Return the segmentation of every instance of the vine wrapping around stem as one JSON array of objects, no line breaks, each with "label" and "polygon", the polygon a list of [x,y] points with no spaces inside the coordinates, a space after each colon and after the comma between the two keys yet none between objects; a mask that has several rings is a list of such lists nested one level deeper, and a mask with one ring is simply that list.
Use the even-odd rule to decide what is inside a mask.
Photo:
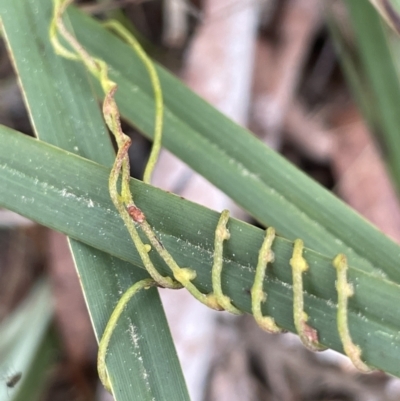
[{"label": "vine wrapping around stem", "polygon": [[304,310],[303,272],[304,274],[309,268],[308,264],[303,256],[304,244],[301,239],[296,239],[294,242],[294,246],[292,256],[290,260],[290,264],[292,268],[293,288],[293,314],[295,326],[301,340],[306,347],[313,351],[321,351],[327,348],[321,345],[318,340],[318,333],[314,328],[307,324],[308,316]]},{"label": "vine wrapping around stem", "polygon": [[[98,368],[100,377],[105,387],[111,391],[111,386],[106,369],[106,356],[110,339],[124,307],[138,290],[154,285],[175,289],[184,287],[198,300],[211,308],[218,310],[226,310],[235,314],[242,313],[222,291],[223,245],[231,236],[228,229],[229,213],[226,209],[221,214],[215,231],[214,250],[214,259],[212,269],[212,283],[213,293],[203,294],[192,281],[196,278],[196,271],[189,268],[181,268],[159,239],[141,209],[135,204],[130,188],[130,168],[128,150],[132,142],[122,129],[118,106],[115,100],[116,83],[109,78],[107,64],[102,60],[91,56],[66,28],[61,17],[72,0],[54,0],[54,10],[49,32],[51,42],[57,54],[69,59],[83,62],[86,67],[100,83],[105,95],[103,106],[103,115],[106,123],[116,140],[118,148],[116,158],[109,177],[109,192],[113,203],[124,223],[146,269],[152,278],[140,281],[132,286],[120,299],[111,316],[99,344]],[[163,102],[161,84],[155,67],[138,42],[129,32],[116,21],[110,21],[104,24],[124,39],[134,50],[143,63],[148,73],[153,88],[155,103],[154,141],[143,179],[144,183],[150,183],[152,173],[160,153],[163,124]],[[296,329],[303,343],[309,348],[315,350],[324,349],[319,343],[317,331],[307,324],[308,317],[304,310],[303,274],[309,267],[303,255],[304,243],[298,238],[294,243],[291,262],[293,281],[293,316]],[[345,255],[338,254],[332,262],[337,271],[337,280],[336,284],[338,299],[337,326],[344,350],[358,369],[369,372],[369,368],[361,359],[361,349],[352,342],[348,325],[348,299],[353,293],[352,287],[347,281],[347,260]],[[257,323],[264,330],[275,333],[282,332],[273,318],[262,314],[262,304],[268,299],[263,287],[267,266],[275,260],[272,246],[275,236],[275,229],[269,226],[259,252],[254,281],[251,291],[252,312]],[[171,271],[174,278],[162,276],[151,261],[149,253],[152,248],[157,252]],[[63,37],[73,51],[66,48],[59,40],[58,33]],[[139,234],[138,227],[142,231],[150,244],[144,243]]]}]

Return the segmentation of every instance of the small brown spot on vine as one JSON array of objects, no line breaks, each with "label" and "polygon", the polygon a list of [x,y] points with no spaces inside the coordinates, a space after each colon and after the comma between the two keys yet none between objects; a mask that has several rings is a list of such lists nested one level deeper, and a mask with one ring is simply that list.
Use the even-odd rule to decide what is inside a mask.
[{"label": "small brown spot on vine", "polygon": [[130,205],[126,207],[129,214],[135,222],[139,223],[139,224],[144,222],[146,219],[145,215],[144,214],[137,206],[133,205]]}]

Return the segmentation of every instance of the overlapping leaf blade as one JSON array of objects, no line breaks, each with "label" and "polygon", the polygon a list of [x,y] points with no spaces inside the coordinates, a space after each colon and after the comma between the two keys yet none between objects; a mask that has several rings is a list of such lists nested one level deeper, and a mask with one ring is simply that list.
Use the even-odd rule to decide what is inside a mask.
[{"label": "overlapping leaf blade", "polygon": [[[0,156],[0,186],[10,188],[10,194],[0,193],[0,204],[34,219],[104,252],[142,267],[141,261],[125,232],[107,194],[99,189],[107,182],[108,172],[107,168],[58,149],[0,128],[0,140],[6,150],[5,154]],[[132,190],[139,206],[147,214],[149,222],[156,230],[163,244],[172,254],[181,266],[189,266],[197,271],[196,283],[203,292],[211,292],[211,272],[214,232],[218,217],[217,213],[137,181],[132,180]],[[355,341],[362,347],[363,355],[367,363],[396,375],[400,375],[400,310],[393,307],[400,296],[400,286],[352,267],[349,272],[349,279],[355,286],[355,295],[350,302],[350,328]],[[223,288],[239,308],[250,312],[250,294],[258,250],[262,241],[263,231],[245,223],[232,219],[229,224],[231,238],[226,244],[224,253]],[[308,249],[305,256],[311,267],[305,278],[306,310],[311,319],[311,324],[317,328],[322,342],[331,348],[342,351],[336,325],[336,309],[335,272],[330,259]],[[293,330],[290,258],[293,243],[278,237],[273,247],[277,259],[270,268],[264,286],[268,294],[268,300],[263,311],[272,315],[282,327]],[[161,271],[168,273],[168,269],[152,251],[150,255]],[[50,165],[56,171],[64,165],[64,173],[61,178],[51,170]],[[28,154],[35,169],[23,162]],[[23,159],[15,158],[16,148]]]},{"label": "overlapping leaf blade", "polygon": [[[114,157],[114,152],[97,103],[97,98],[92,92],[87,73],[81,64],[61,59],[55,55],[49,40],[48,32],[53,3],[49,0],[40,2],[11,0],[2,2],[0,9],[6,40],[17,71],[32,123],[37,136],[41,139],[111,167]],[[117,400],[162,400],[166,399],[187,400],[188,395],[157,291],[153,289],[142,293],[133,300],[118,324],[110,345],[108,368]],[[127,288],[146,274],[129,264],[71,239],[70,244],[96,334],[99,339],[118,299]],[[53,164],[50,168],[55,176],[61,177],[64,173],[64,166]],[[24,161],[31,169],[42,168],[39,161],[34,165],[28,156]],[[52,212],[62,214],[67,225],[70,217],[55,208]],[[107,184],[97,190],[108,193]],[[75,179],[79,184],[80,178],[78,174]],[[134,332],[136,337],[128,335]],[[28,194],[25,199],[30,199]]]}]

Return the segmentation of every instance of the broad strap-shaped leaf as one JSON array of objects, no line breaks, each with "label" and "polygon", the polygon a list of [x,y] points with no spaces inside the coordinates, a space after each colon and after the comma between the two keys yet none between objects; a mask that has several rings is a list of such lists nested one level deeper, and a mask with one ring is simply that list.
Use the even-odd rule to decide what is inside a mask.
[{"label": "broad strap-shaped leaf", "polygon": [[[397,193],[400,194],[400,137],[399,133],[400,119],[398,108],[400,101],[399,61],[398,61],[400,45],[400,38],[396,36],[390,37],[389,29],[369,2],[360,2],[356,0],[350,0],[346,2],[349,12],[349,20],[352,24],[355,36],[357,55],[362,63],[362,67],[366,78],[364,84],[367,90],[372,94],[373,99],[374,115],[378,125],[374,130],[377,135],[384,139],[381,143],[389,169],[394,179],[397,189]],[[362,108],[364,115],[371,112],[371,108]]]},{"label": "broad strap-shaped leaf", "polygon": [[[0,187],[9,189],[0,193],[0,205],[27,216],[116,257],[142,267],[142,263],[119,221],[107,193],[100,190],[106,185],[109,169],[72,154],[18,134],[2,126],[0,130],[0,141],[5,149],[0,155]],[[219,217],[217,213],[132,179],[132,189],[138,205],[148,217],[149,222],[155,229],[163,245],[167,248],[182,267],[191,267],[197,271],[196,285],[205,293],[211,292],[211,272],[214,232]],[[355,343],[361,346],[364,360],[369,365],[400,376],[400,310],[395,306],[400,296],[400,286],[381,277],[366,273],[353,265],[349,270],[349,281],[355,286],[355,294],[350,300],[350,330]],[[230,296],[237,307],[247,312],[251,312],[250,295],[258,253],[264,231],[231,218],[228,225],[231,235],[224,248],[223,291]],[[304,286],[306,310],[310,317],[310,324],[318,330],[320,340],[324,345],[342,352],[342,347],[337,333],[336,320],[336,308],[337,296],[335,288],[336,275],[331,259],[307,249],[303,254],[311,268],[306,272]],[[277,237],[273,244],[275,261],[268,269],[264,287],[269,296],[262,312],[272,315],[279,326],[294,331],[292,303],[292,279],[289,265],[293,244],[285,239]],[[168,274],[168,270],[152,250],[150,254],[160,272]],[[53,173],[63,167],[63,176]],[[29,167],[24,161],[28,158],[32,161]]]},{"label": "broad strap-shaped leaf", "polygon": [[[55,357],[54,352],[40,354],[49,342],[50,324],[53,312],[53,306],[51,300],[50,288],[47,282],[39,280],[18,307],[5,319],[0,323],[0,369],[3,383],[0,387],[0,401],[15,400],[21,400],[23,395],[29,390],[31,399],[36,399],[39,391],[43,389],[43,378],[45,374],[44,369],[48,369],[48,362]],[[19,380],[12,390],[5,384],[11,377],[20,374]],[[40,367],[34,366],[34,360],[40,355],[43,362]],[[35,388],[30,381],[34,374],[36,378]]]},{"label": "broad strap-shaped leaf", "polygon": [[[88,75],[83,66],[56,55],[49,41],[49,28],[52,9],[52,0],[41,1],[7,0],[0,3],[0,14],[4,28],[4,33],[20,82],[35,132],[38,138],[111,167],[114,157],[114,152],[98,106],[98,101],[91,88]],[[110,353],[107,358],[109,373],[116,387],[116,400],[189,400],[188,395],[157,291],[153,289],[142,293],[129,304],[111,340]],[[146,276],[144,272],[99,250],[93,249],[76,241],[70,240],[71,248],[97,338],[101,336],[110,314],[123,292],[136,281]],[[69,214],[76,215],[77,211],[53,208],[53,213],[62,217],[67,224],[70,219]],[[65,166],[52,164],[49,168],[56,178],[65,175]],[[23,160],[29,169],[42,169],[40,160],[33,164],[29,157]],[[107,183],[97,190],[108,196]],[[74,176],[75,184],[80,186],[81,174]],[[49,208],[50,203],[44,202],[43,209]],[[29,199],[20,193],[24,200]],[[11,191],[6,185],[3,189]],[[26,208],[31,207],[27,201]]]}]

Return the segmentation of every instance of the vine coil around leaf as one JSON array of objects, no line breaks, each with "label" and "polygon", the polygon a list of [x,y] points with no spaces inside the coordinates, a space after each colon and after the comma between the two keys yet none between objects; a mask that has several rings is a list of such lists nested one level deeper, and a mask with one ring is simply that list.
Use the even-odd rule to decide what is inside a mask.
[{"label": "vine coil around leaf", "polygon": [[[67,7],[74,0],[54,0],[54,10],[49,32],[50,38],[56,53],[69,59],[83,62],[86,67],[100,83],[104,92],[103,115],[107,125],[116,139],[118,150],[109,178],[109,190],[110,196],[128,231],[146,269],[152,278],[137,282],[126,291],[117,304],[108,322],[99,344],[98,365],[99,376],[106,389],[112,392],[112,386],[107,375],[106,359],[109,342],[122,311],[131,298],[141,289],[157,286],[175,289],[184,287],[197,299],[209,307],[218,310],[225,310],[235,314],[242,313],[222,291],[221,276],[223,265],[223,244],[230,236],[227,226],[229,219],[229,211],[225,210],[221,213],[215,232],[214,249],[212,272],[212,294],[203,294],[193,283],[197,273],[192,269],[180,267],[163,245],[148,222],[145,215],[135,203],[129,187],[130,175],[128,152],[131,142],[130,138],[122,132],[119,112],[114,97],[118,85],[109,78],[107,65],[104,61],[91,56],[65,27],[62,17]],[[290,265],[292,269],[293,285],[293,315],[295,326],[300,338],[306,347],[314,351],[325,349],[318,341],[318,332],[307,324],[308,317],[304,310],[303,275],[308,269],[308,265],[303,255],[303,240],[297,239],[294,244]],[[161,147],[163,116],[163,107],[162,92],[156,69],[136,39],[123,27],[115,21],[109,21],[104,25],[118,34],[134,49],[146,67],[153,87],[155,102],[155,124],[154,143],[144,176],[143,181],[149,183]],[[336,288],[338,297],[337,327],[344,351],[356,367],[363,371],[369,371],[368,367],[361,359],[361,349],[352,342],[348,326],[348,299],[353,293],[352,285],[347,282],[347,260],[344,254],[338,254],[332,262],[337,272]],[[271,317],[262,315],[262,305],[268,300],[263,285],[267,266],[275,260],[272,248],[275,237],[275,230],[269,226],[259,253],[254,282],[251,291],[252,312],[258,325],[266,331],[277,333],[282,331]],[[173,278],[161,276],[148,255],[152,246],[171,270]],[[144,233],[150,244],[144,244],[139,235],[138,228]],[[66,49],[59,40],[59,33],[73,50]]]}]

